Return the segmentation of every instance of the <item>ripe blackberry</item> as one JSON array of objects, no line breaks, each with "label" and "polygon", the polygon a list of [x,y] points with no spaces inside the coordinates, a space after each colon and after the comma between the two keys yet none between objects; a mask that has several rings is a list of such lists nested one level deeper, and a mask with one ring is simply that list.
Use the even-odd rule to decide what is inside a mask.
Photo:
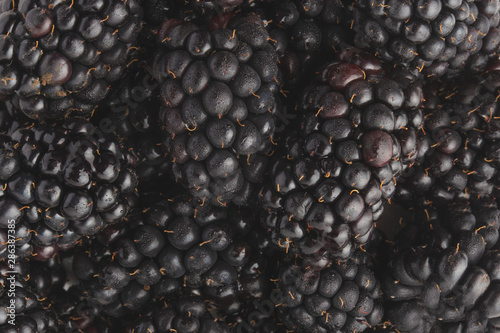
[{"label": "ripe blackberry", "polygon": [[484,70],[488,62],[497,52],[500,41],[499,20],[499,5],[497,1],[482,0],[474,1],[411,0],[407,1],[375,1],[361,0],[352,2],[353,17],[353,26],[356,33],[355,41],[357,46],[364,49],[375,51],[382,61],[404,66],[415,72],[420,72],[429,77],[439,77],[446,74],[451,75],[458,74],[467,67],[478,72]]},{"label": "ripe blackberry", "polygon": [[386,302],[388,320],[401,332],[439,332],[446,331],[489,332],[495,330],[500,314],[497,310],[500,306],[497,257],[498,239],[498,222],[500,218],[500,212],[494,199],[479,199],[471,203],[460,201],[434,209],[430,207],[418,208],[414,216],[415,220],[405,226],[400,232],[388,258],[387,267],[381,267],[381,272],[385,272],[381,283]]},{"label": "ripe blackberry", "polygon": [[33,254],[35,260],[46,260],[56,254],[61,249],[65,250],[74,246],[82,236],[94,236],[104,225],[122,221],[137,200],[137,178],[134,170],[135,160],[133,153],[125,149],[114,136],[104,134],[87,121],[76,118],[63,123],[51,125],[20,124],[14,121],[9,129],[0,133],[0,164],[2,168],[0,175],[1,188],[0,203],[0,214],[4,217],[0,226],[0,234],[7,234],[9,220],[15,221],[17,237],[16,244],[16,255],[22,258]]},{"label": "ripe blackberry", "polygon": [[207,203],[201,206],[184,199],[177,198],[170,202],[161,202],[152,206],[144,215],[129,220],[126,227],[108,226],[89,246],[91,250],[78,252],[73,262],[73,270],[88,293],[91,301],[103,305],[103,311],[115,317],[136,313],[145,313],[151,309],[150,300],[168,300],[176,297],[186,288],[195,289],[222,314],[233,314],[241,311],[241,302],[248,298],[262,297],[261,293],[265,292],[265,282],[269,282],[268,264],[259,260],[267,246],[262,236],[260,241],[252,240],[251,233],[257,233],[258,222],[250,209],[242,209],[211,206]]},{"label": "ripe blackberry", "polygon": [[310,268],[303,269],[300,265],[293,261],[285,264],[281,273],[278,284],[282,301],[278,311],[280,317],[287,328],[297,333],[306,332],[361,332],[370,327],[377,325],[382,319],[384,311],[381,301],[381,291],[379,283],[371,268],[370,258],[366,253],[359,251],[349,259],[335,261],[321,271]]},{"label": "ripe blackberry", "polygon": [[454,82],[440,89],[431,84],[425,91],[424,116],[425,120],[418,134],[418,150],[414,167],[400,181],[396,197],[398,202],[412,206],[415,200],[427,200],[442,204],[454,202],[458,197],[466,198],[471,195],[490,196],[498,189],[498,142],[498,116],[497,98],[500,86],[498,78],[498,63],[494,63],[488,72],[476,78],[466,77],[456,83]]},{"label": "ripe blackberry", "polygon": [[196,199],[221,204],[231,201],[242,204],[251,199],[253,184],[261,181],[266,159],[263,155],[271,144],[274,128],[274,113],[279,107],[276,95],[279,88],[279,76],[276,54],[269,42],[270,37],[262,25],[246,22],[239,25],[233,30],[223,28],[210,32],[192,23],[168,20],[162,24],[158,37],[164,47],[154,54],[152,74],[161,83],[160,94],[163,104],[159,116],[161,125],[165,134],[164,145],[173,163],[173,173]]},{"label": "ripe blackberry", "polygon": [[0,98],[14,97],[22,112],[31,118],[38,119],[62,118],[68,116],[90,117],[96,108],[96,104],[106,96],[110,84],[120,79],[126,71],[131,51],[136,49],[137,37],[141,29],[142,9],[138,1],[128,1],[110,0],[88,3],[84,1],[47,3],[43,1],[14,2],[3,0],[0,4],[2,11],[0,16],[2,45],[2,56],[0,60]]},{"label": "ripe blackberry", "polygon": [[421,88],[418,82],[408,82],[398,79],[393,80],[384,75],[379,61],[353,49],[348,49],[340,55],[340,61],[328,64],[319,72],[320,80],[304,90],[299,110],[304,113],[300,121],[300,129],[287,137],[283,150],[269,169],[269,179],[260,192],[260,197],[263,208],[262,219],[268,229],[273,242],[286,251],[294,250],[303,255],[323,255],[347,258],[354,248],[371,240],[374,230],[373,222],[383,213],[383,199],[392,197],[397,179],[416,157],[416,131],[410,126],[408,114],[420,113]]}]

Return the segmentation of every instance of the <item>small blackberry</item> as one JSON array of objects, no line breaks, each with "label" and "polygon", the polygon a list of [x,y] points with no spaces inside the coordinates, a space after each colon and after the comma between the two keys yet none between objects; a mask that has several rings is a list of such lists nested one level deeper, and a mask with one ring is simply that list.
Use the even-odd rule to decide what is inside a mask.
[{"label": "small blackberry", "polygon": [[145,63],[140,63],[136,66],[130,68],[129,72],[109,95],[101,106],[100,113],[91,119],[103,133],[114,133],[129,147],[135,151],[137,158],[137,165],[136,170],[141,191],[161,191],[166,194],[163,182],[168,181],[171,164],[162,148],[161,131],[158,122],[158,115],[157,111],[160,107],[161,103],[157,96],[160,86],[156,80],[144,70]]},{"label": "small blackberry", "polygon": [[281,306],[277,310],[286,327],[298,333],[307,332],[360,332],[381,322],[384,311],[381,301],[381,291],[379,283],[372,270],[369,255],[360,251],[348,259],[335,261],[321,271],[310,268],[303,269],[300,265],[293,261],[285,264],[281,273],[278,284],[282,300]]},{"label": "small blackberry", "polygon": [[154,299],[167,301],[176,297],[186,288],[198,289],[203,297],[222,314],[234,314],[241,311],[241,304],[245,299],[262,297],[269,279],[267,264],[262,262],[260,257],[267,249],[264,236],[258,241],[249,235],[257,232],[258,222],[250,209],[227,208],[205,204],[201,206],[181,198],[177,198],[170,202],[161,202],[152,206],[144,215],[130,219],[125,227],[112,225],[102,231],[100,235],[88,245],[90,251],[78,251],[73,262],[73,270],[92,301],[103,306],[103,311],[115,317],[136,313],[145,313],[151,309],[150,301]]},{"label": "small blackberry", "polygon": [[160,29],[158,37],[164,48],[155,53],[151,70],[154,77],[161,83],[160,94],[163,104],[159,116],[161,125],[165,134],[164,145],[173,163],[174,174],[196,199],[221,204],[232,201],[242,205],[251,199],[253,184],[261,181],[266,159],[263,155],[271,145],[275,123],[273,114],[279,107],[276,95],[279,90],[279,74],[276,54],[269,42],[270,38],[263,26],[255,23],[243,22],[232,30],[223,28],[210,32],[192,23],[175,20],[166,20]]},{"label": "small blackberry", "polygon": [[16,255],[22,258],[33,254],[35,260],[45,260],[55,255],[61,249],[67,249],[75,245],[82,236],[94,236],[105,224],[121,222],[137,200],[137,178],[135,172],[135,158],[132,152],[125,149],[113,135],[105,135],[86,120],[74,119],[60,124],[48,125],[36,125],[31,122],[20,124],[14,121],[9,129],[0,134],[0,164],[2,168],[0,175],[1,188],[0,196],[1,234],[6,233],[9,220],[15,220],[17,237],[16,244]]},{"label": "small blackberry", "polygon": [[500,31],[498,27],[500,18],[498,1],[483,0],[473,1],[412,0],[404,1],[376,1],[360,0],[352,2],[351,7],[353,11],[353,28],[356,33],[355,42],[358,47],[368,50],[373,50],[382,61],[404,66],[413,71],[420,72],[429,77],[449,76],[458,74],[467,67],[475,72],[483,71],[492,57],[497,53],[500,40]]},{"label": "small blackberry", "polygon": [[400,232],[388,258],[386,267],[380,267],[383,274],[381,285],[385,295],[388,320],[401,332],[436,332],[447,331],[488,332],[495,329],[500,315],[498,311],[500,304],[498,278],[498,222],[500,218],[500,212],[494,199],[479,199],[471,203],[458,201],[435,209],[431,207],[417,208],[412,222],[407,224]]},{"label": "small blackberry", "polygon": [[141,28],[142,10],[139,2],[134,0],[127,1],[109,0],[92,3],[81,1],[72,2],[58,1],[54,2],[36,1],[15,2],[4,0],[0,2],[1,12],[0,16],[1,28],[0,32],[2,55],[0,62],[0,97],[5,98],[14,98],[21,111],[32,119],[62,118],[68,116],[90,117],[96,108],[96,104],[106,96],[110,84],[120,79],[125,72],[131,51],[137,48],[137,38]]},{"label": "small blackberry", "polygon": [[[59,331],[64,331],[69,332],[87,329],[98,322],[99,309],[97,307],[89,306],[86,301],[86,297],[82,290],[76,286],[72,286],[67,289],[61,287],[53,290],[49,297],[52,305],[51,309],[57,313],[59,318]],[[99,332],[108,332],[110,331],[103,330]]]},{"label": "small blackberry", "polygon": [[318,74],[320,80],[304,90],[299,107],[304,116],[300,119],[300,129],[287,137],[282,151],[269,169],[269,179],[260,192],[260,197],[263,209],[262,220],[269,230],[273,242],[286,251],[296,251],[303,255],[323,255],[347,258],[354,248],[370,241],[374,231],[373,221],[378,219],[383,211],[383,198],[390,199],[395,189],[396,181],[405,169],[409,168],[416,157],[416,132],[407,115],[419,112],[422,91],[419,83],[391,79],[383,73],[380,62],[357,50],[349,49],[340,54],[340,61],[327,64]]},{"label": "small blackberry", "polygon": [[497,67],[499,63],[494,63],[488,72],[475,78],[465,77],[459,81],[438,89],[434,84],[425,89],[425,100],[423,112],[425,120],[418,134],[418,149],[414,166],[400,181],[395,198],[402,204],[413,206],[416,200],[432,201],[440,204],[453,202],[459,198],[466,198],[471,195],[490,196],[496,192],[498,187],[499,147],[497,141],[499,135],[497,113],[498,115],[497,98],[500,86]]},{"label": "small blackberry", "polygon": [[128,325],[124,331],[128,333],[139,332],[174,332],[205,333],[231,333],[230,329],[226,323],[216,321],[219,318],[214,318],[210,312],[202,297],[194,295],[185,295],[178,298],[173,302],[157,307],[150,316],[143,316]]},{"label": "small blackberry", "polygon": [[[353,36],[350,27],[348,10],[340,0],[288,0],[286,1],[275,1],[269,11],[269,19],[272,24],[270,34],[275,42],[273,43],[280,57],[280,67],[283,72],[285,88],[293,91],[301,89],[303,80],[310,80],[310,74],[314,72],[318,62],[324,62],[328,57],[338,52],[345,43],[352,44]],[[289,98],[293,98],[292,94]]]},{"label": "small blackberry", "polygon": [[231,333],[258,333],[262,332],[277,333],[286,333],[287,329],[279,320],[277,317],[276,309],[280,299],[280,293],[278,289],[274,289],[262,299],[250,299],[244,306],[244,311],[237,316],[225,318],[225,322],[231,327]]}]

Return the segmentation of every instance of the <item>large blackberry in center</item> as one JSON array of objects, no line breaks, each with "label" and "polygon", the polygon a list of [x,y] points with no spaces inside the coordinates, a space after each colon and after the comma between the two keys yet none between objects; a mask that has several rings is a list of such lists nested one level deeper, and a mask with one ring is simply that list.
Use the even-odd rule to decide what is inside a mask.
[{"label": "large blackberry in center", "polygon": [[305,89],[298,109],[304,114],[300,119],[300,128],[286,138],[282,150],[276,154],[276,161],[269,167],[269,178],[260,193],[263,223],[268,227],[271,240],[285,251],[298,251],[300,255],[348,257],[353,249],[366,243],[371,239],[374,231],[373,221],[377,219],[383,211],[384,198],[390,199],[395,190],[397,180],[404,170],[409,168],[416,157],[417,144],[415,127],[419,126],[421,119],[420,106],[422,94],[420,84],[410,75],[401,75],[392,79],[384,73],[379,61],[356,49],[347,49],[339,55],[340,61],[329,63],[318,72],[319,79]]},{"label": "large blackberry in center", "polygon": [[264,154],[272,143],[275,122],[273,114],[279,106],[276,95],[279,90],[280,75],[278,71],[276,52],[269,42],[270,38],[262,23],[242,22],[233,30],[222,28],[210,32],[192,23],[168,19],[159,30],[159,39],[164,47],[155,54],[151,70],[154,77],[161,83],[160,96],[164,104],[160,110],[160,122],[165,134],[164,145],[173,163],[174,174],[189,190],[195,198],[221,204],[231,201],[241,204],[248,204],[254,183],[260,182],[266,161]]}]

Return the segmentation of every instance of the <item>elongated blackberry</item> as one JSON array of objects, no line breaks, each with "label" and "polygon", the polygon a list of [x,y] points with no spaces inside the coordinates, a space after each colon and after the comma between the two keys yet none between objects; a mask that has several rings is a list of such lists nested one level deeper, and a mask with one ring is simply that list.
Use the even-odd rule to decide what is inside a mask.
[{"label": "elongated blackberry", "polygon": [[476,78],[466,77],[457,82],[453,82],[441,89],[431,85],[425,89],[424,120],[418,134],[418,149],[415,165],[400,181],[396,197],[398,202],[413,206],[415,200],[424,200],[443,203],[450,203],[461,197],[466,198],[471,195],[490,196],[496,193],[498,188],[499,146],[497,141],[500,136],[497,101],[500,85],[498,78],[498,61],[490,67],[489,71]]},{"label": "elongated blackberry", "polygon": [[300,121],[300,129],[287,137],[283,146],[284,150],[270,168],[268,182],[263,186],[260,195],[263,210],[262,219],[268,229],[273,242],[286,251],[298,251],[301,255],[348,257],[353,249],[369,241],[374,231],[373,221],[383,213],[383,198],[390,198],[394,192],[397,179],[404,170],[410,167],[416,156],[417,142],[411,119],[418,119],[413,114],[418,115],[422,92],[419,83],[397,79],[393,80],[384,75],[379,61],[369,57],[358,50],[348,49],[340,55],[340,61],[328,64],[319,72],[320,80],[304,90],[299,110],[304,113]]},{"label": "elongated blackberry", "polygon": [[81,237],[96,235],[105,224],[121,222],[137,200],[137,178],[135,172],[135,158],[133,153],[125,149],[113,135],[105,135],[86,120],[74,119],[58,124],[50,125],[20,124],[14,121],[10,129],[1,133],[0,140],[1,189],[0,202],[0,214],[3,218],[0,227],[0,233],[6,234],[9,221],[13,220],[16,226],[16,256],[23,257],[33,255],[33,259],[42,261],[54,256],[61,249],[67,249],[75,245]]},{"label": "elongated blackberry", "polygon": [[164,104],[160,110],[160,122],[165,135],[164,145],[174,165],[174,174],[188,189],[195,198],[221,204],[232,201],[242,204],[251,199],[252,184],[261,181],[266,159],[261,153],[266,152],[271,144],[274,128],[274,113],[279,107],[276,95],[279,90],[280,78],[275,50],[269,43],[270,38],[263,26],[255,23],[242,23],[233,30],[223,28],[210,32],[191,23],[168,19],[161,27],[158,37],[164,48],[155,53],[151,70],[154,77],[161,83],[160,96]]},{"label": "elongated blackberry", "polygon": [[303,269],[300,264],[292,260],[284,265],[278,284],[282,300],[281,305],[277,310],[287,328],[297,333],[306,332],[360,332],[381,322],[384,311],[381,301],[381,292],[380,285],[371,267],[370,258],[366,253],[359,251],[349,259],[335,261],[321,271],[310,267]]},{"label": "elongated blackberry", "polygon": [[487,332],[494,331],[497,326],[500,305],[498,271],[498,222],[500,218],[500,212],[494,199],[479,199],[471,203],[458,201],[435,209],[431,207],[418,208],[414,216],[415,220],[409,223],[402,229],[393,246],[386,268],[380,267],[384,273],[382,287],[386,301],[387,319],[401,332],[437,332],[448,331]]},{"label": "elongated blackberry", "polygon": [[54,2],[36,1],[15,2],[3,0],[0,4],[2,11],[0,16],[1,28],[0,32],[2,56],[0,60],[0,96],[7,99],[13,95],[21,111],[32,119],[62,118],[68,116],[90,117],[96,108],[96,104],[106,96],[110,84],[120,79],[125,73],[132,51],[137,48],[137,37],[141,29],[142,10],[139,2],[134,0],[128,1],[110,0],[94,2],[78,1],[73,2],[59,1]]},{"label": "elongated blackberry", "polygon": [[364,49],[375,51],[382,61],[404,66],[415,72],[421,72],[428,77],[439,77],[445,74],[451,75],[458,74],[467,67],[474,71],[481,71],[485,69],[489,59],[497,53],[500,41],[499,18],[499,6],[498,1],[483,0],[475,1],[410,0],[406,1],[378,1],[358,0],[352,2],[353,16],[353,28],[356,33],[355,41],[357,46]]}]

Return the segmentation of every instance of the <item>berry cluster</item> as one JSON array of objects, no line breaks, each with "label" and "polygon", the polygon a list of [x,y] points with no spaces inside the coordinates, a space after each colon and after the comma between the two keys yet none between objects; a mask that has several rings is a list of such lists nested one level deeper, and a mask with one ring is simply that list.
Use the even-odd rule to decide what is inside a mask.
[{"label": "berry cluster", "polygon": [[0,332],[167,333],[434,333],[488,333],[500,330],[500,173],[500,0],[0,0]]}]

